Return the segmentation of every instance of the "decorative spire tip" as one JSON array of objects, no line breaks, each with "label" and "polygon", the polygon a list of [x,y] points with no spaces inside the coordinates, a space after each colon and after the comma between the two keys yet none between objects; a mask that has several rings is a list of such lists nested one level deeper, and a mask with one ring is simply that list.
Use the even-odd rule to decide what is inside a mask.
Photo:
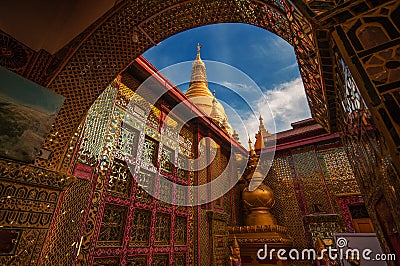
[{"label": "decorative spire tip", "polygon": [[200,57],[200,50],[202,47],[200,43],[198,43],[197,46],[197,59],[201,58]]}]

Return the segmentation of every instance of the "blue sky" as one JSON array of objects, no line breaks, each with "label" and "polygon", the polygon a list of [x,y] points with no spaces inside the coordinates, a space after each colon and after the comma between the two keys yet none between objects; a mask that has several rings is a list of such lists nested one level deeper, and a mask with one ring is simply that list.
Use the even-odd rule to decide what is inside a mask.
[{"label": "blue sky", "polygon": [[[310,117],[310,113],[304,92],[293,47],[281,38],[263,29],[248,24],[218,24],[200,27],[183,32],[166,39],[143,54],[157,69],[162,70],[175,64],[187,61],[191,62],[195,59],[197,42],[202,45],[201,56],[206,64],[208,77],[216,83],[211,82],[209,86],[211,91],[216,90],[218,99],[223,103],[232,127],[238,131],[242,142],[245,142],[246,135],[254,136],[258,128],[258,120],[253,116],[260,114],[265,116],[265,123],[269,131],[276,132],[291,129],[290,123]],[[234,97],[233,90],[239,94],[252,86],[257,86],[265,96],[272,111],[272,115],[276,125],[275,129],[264,103],[256,99],[248,99],[247,107],[239,97]],[[186,91],[190,77],[190,65],[186,64],[184,69],[175,67],[173,71],[162,73],[176,84],[177,75],[182,76],[186,83],[177,85],[181,90]],[[218,71],[208,60],[222,62],[240,70],[245,75],[230,75],[222,75],[223,71]],[[237,117],[233,115],[234,111],[247,114],[242,119],[246,129],[241,128]],[[248,106],[252,107],[254,115],[251,115]]]}]

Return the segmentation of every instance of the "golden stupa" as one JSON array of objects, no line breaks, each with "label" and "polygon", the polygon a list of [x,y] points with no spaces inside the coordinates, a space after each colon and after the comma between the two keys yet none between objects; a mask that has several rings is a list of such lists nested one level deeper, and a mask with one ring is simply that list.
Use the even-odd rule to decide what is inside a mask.
[{"label": "golden stupa", "polygon": [[232,136],[232,128],[228,121],[228,119],[223,106],[216,98],[215,91],[214,92],[214,96],[211,92],[208,87],[208,82],[206,73],[206,69],[205,65],[200,56],[201,45],[199,43],[197,46],[197,55],[192,65],[192,70],[189,88],[185,95],[208,116],[212,118],[219,126],[227,131]]},{"label": "golden stupa", "polygon": [[[270,213],[270,209],[274,207],[275,203],[273,190],[263,182],[265,176],[258,166],[260,158],[253,148],[251,140],[249,138],[249,156],[247,166],[242,176],[244,182],[242,192],[243,214],[243,224],[235,226],[229,227],[229,235],[230,241],[236,240],[240,245],[241,258],[246,260],[246,265],[283,265],[286,261],[281,261],[275,254],[273,260],[258,261],[257,252],[268,243],[268,249],[272,250],[285,249],[287,252],[293,245],[293,239],[288,233],[286,227],[278,225],[275,217]],[[260,181],[260,185],[254,190],[249,191],[249,184],[251,180]],[[256,136],[256,143],[262,143],[265,134],[259,132]],[[260,129],[265,128],[260,117]]]},{"label": "golden stupa", "polygon": [[245,225],[249,226],[262,225],[276,225],[276,218],[268,211],[273,207],[275,203],[274,195],[272,189],[265,185],[262,181],[265,177],[257,168],[258,161],[259,159],[254,150],[252,146],[251,140],[249,138],[249,150],[250,159],[248,164],[248,168],[251,171],[247,171],[244,178],[249,181],[252,180],[259,180],[260,184],[254,191],[250,191],[248,186],[243,189],[242,194],[242,199],[244,206],[247,210],[247,214],[244,218]]}]

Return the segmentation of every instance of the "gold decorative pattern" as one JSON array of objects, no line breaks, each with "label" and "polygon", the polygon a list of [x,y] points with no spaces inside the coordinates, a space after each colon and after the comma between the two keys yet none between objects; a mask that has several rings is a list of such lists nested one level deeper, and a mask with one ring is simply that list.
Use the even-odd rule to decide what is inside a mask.
[{"label": "gold decorative pattern", "polygon": [[124,161],[118,159],[114,159],[114,162],[112,166],[110,177],[109,177],[107,190],[112,194],[115,196],[125,198],[129,198],[130,196],[131,187],[133,182],[133,178],[130,172],[129,168]]},{"label": "gold decorative pattern", "polygon": [[208,219],[206,211],[201,209],[199,214],[200,216],[200,233],[199,231],[200,237],[200,244],[199,242],[200,250],[200,258],[198,258],[200,261],[200,265],[209,265],[209,261],[210,243],[209,239],[210,237],[209,230]]},{"label": "gold decorative pattern", "polygon": [[113,205],[107,204],[105,207],[100,229],[97,245],[100,246],[104,246],[108,247],[113,246],[122,246],[122,241],[124,230],[127,213],[127,208],[120,206]]},{"label": "gold decorative pattern", "polygon": [[61,202],[52,224],[52,228],[49,233],[45,244],[42,251],[42,265],[48,265],[61,264],[67,261],[72,261],[78,250],[80,241],[79,234],[84,217],[85,210],[88,200],[90,189],[90,183],[86,180],[78,179],[64,194]]},{"label": "gold decorative pattern", "polygon": [[94,166],[97,162],[103,150],[104,143],[108,128],[109,128],[110,120],[109,118],[113,109],[112,107],[114,102],[117,91],[115,88],[109,87],[102,94],[94,103],[90,109],[86,118],[84,129],[84,134],[85,138],[83,139],[79,149],[78,161],[89,165]]},{"label": "gold decorative pattern", "polygon": [[174,244],[178,246],[180,245],[182,246],[186,245],[186,241],[187,239],[186,235],[187,223],[187,218],[185,217],[177,216],[175,222],[175,229],[174,240]]},{"label": "gold decorative pattern", "polygon": [[76,179],[72,176],[70,176],[53,171],[38,167],[27,165],[17,162],[6,160],[0,159],[0,175],[3,180],[8,180],[14,182],[16,181],[24,183],[28,183],[34,185],[39,185],[59,190],[61,190],[69,186]]},{"label": "gold decorative pattern", "polygon": [[120,265],[120,261],[119,258],[95,258],[94,261],[93,266],[116,266]]},{"label": "gold decorative pattern", "polygon": [[40,252],[40,247],[42,246],[45,239],[47,230],[25,229],[19,239],[18,245],[16,250],[13,256],[0,256],[0,265],[37,265],[39,260]]},{"label": "gold decorative pattern", "polygon": [[146,257],[142,256],[135,256],[137,257],[128,258],[127,265],[128,266],[140,266],[147,265],[147,261]]},{"label": "gold decorative pattern", "polygon": [[320,166],[317,160],[316,154],[314,150],[310,148],[306,148],[303,150],[296,151],[293,155],[293,159],[296,171],[297,176],[301,183],[302,191],[304,192],[306,207],[306,213],[313,213],[313,206],[316,204],[320,204],[324,211],[329,213],[332,212],[331,206],[328,193],[325,186],[323,184],[323,178]]},{"label": "gold decorative pattern", "polygon": [[228,227],[227,229],[228,221],[228,214],[212,211],[207,211],[208,220],[210,233],[210,245],[212,248],[209,252],[209,257],[211,254],[211,265],[223,265],[226,261],[228,257]]},{"label": "gold decorative pattern", "polygon": [[137,209],[134,213],[132,221],[132,230],[130,244],[132,246],[147,246],[149,245],[150,233],[151,213],[150,211]]},{"label": "gold decorative pattern", "polygon": [[69,187],[73,187],[76,183],[76,179],[72,176],[64,175],[37,167],[25,165],[24,164],[12,161],[0,160],[0,225],[3,230],[16,230],[20,235],[14,247],[15,249],[13,256],[1,256],[0,263],[6,265],[35,265],[39,260],[41,250],[52,221],[61,192]]},{"label": "gold decorative pattern", "polygon": [[170,235],[171,219],[170,215],[162,213],[158,213],[156,216],[156,223],[155,228],[156,226],[155,238],[154,240],[157,245],[169,245],[170,241]]}]

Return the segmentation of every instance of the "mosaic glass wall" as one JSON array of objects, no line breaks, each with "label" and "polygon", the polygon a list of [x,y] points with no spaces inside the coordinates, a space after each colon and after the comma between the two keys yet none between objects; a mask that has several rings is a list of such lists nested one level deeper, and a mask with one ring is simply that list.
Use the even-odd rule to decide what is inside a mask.
[{"label": "mosaic glass wall", "polygon": [[102,96],[98,98],[92,106],[86,118],[84,130],[84,136],[79,149],[79,154],[78,161],[88,165],[92,166],[98,161],[101,154],[104,146],[105,136],[109,128],[111,113],[112,112],[117,90],[115,88],[109,87],[103,92]]},{"label": "mosaic glass wall", "polygon": [[[276,203],[271,212],[276,216],[278,224],[287,227],[289,233],[294,239],[294,246],[299,249],[312,246],[316,237],[333,239],[333,233],[346,231],[351,233],[352,227],[345,228],[344,224],[348,225],[347,209],[349,204],[355,202],[351,198],[360,193],[356,180],[345,151],[338,141],[327,146],[310,145],[284,152],[277,152],[272,168],[264,182],[273,189],[275,195]],[[357,196],[358,201],[362,203],[362,198]]]},{"label": "mosaic glass wall", "polygon": [[[174,200],[174,197],[183,197],[182,193],[175,191],[175,186],[167,184],[161,176],[184,185],[193,183],[193,176],[188,168],[190,158],[193,154],[193,134],[186,126],[180,134],[172,129],[178,124],[170,117],[166,123],[162,122],[163,110],[149,104],[142,98],[131,91],[122,84],[114,84],[115,88],[111,87],[107,89],[91,108],[86,120],[79,150],[73,167],[95,166],[92,181],[93,189],[82,236],[83,241],[76,262],[97,265],[173,265],[186,265],[187,261],[193,260],[192,247],[188,244],[192,239],[193,224],[192,209],[188,207],[179,207],[164,203],[152,197],[145,191],[144,187],[157,194],[164,200]],[[134,105],[128,109],[128,101],[127,96],[134,100]],[[148,117],[142,116],[149,107],[151,111]],[[161,139],[161,132],[165,133]]]}]

